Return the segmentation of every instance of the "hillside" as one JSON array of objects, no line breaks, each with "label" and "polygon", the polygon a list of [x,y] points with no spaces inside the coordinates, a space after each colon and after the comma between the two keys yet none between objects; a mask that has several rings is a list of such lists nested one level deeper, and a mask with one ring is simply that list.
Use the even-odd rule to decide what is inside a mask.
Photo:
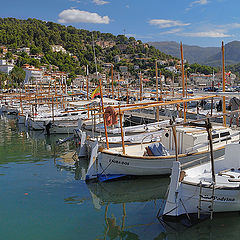
[{"label": "hillside", "polygon": [[[171,57],[163,53],[151,46],[149,47],[140,41],[136,41],[133,37],[128,38],[123,35],[114,36],[113,34],[96,31],[91,32],[83,29],[78,29],[71,26],[66,26],[51,22],[48,22],[35,19],[20,20],[13,18],[0,18],[0,46],[5,46],[10,50],[12,54],[18,54],[17,64],[20,68],[25,63],[37,66],[40,64],[49,64],[56,65],[60,71],[64,71],[73,74],[84,74],[84,68],[82,67],[88,65],[90,73],[95,71],[94,58],[92,43],[94,38],[96,54],[98,65],[98,71],[102,71],[101,67],[103,63],[114,63],[115,67],[122,65],[129,65],[129,69],[134,69],[134,64],[138,64],[141,71],[149,68],[150,67],[137,58],[160,59],[167,59]],[[26,47],[30,48],[30,54],[42,54],[41,60],[31,59],[25,54],[19,54],[18,53],[18,48]],[[52,52],[51,46],[53,45],[61,45],[69,54]],[[120,62],[116,65],[115,56],[120,56]]]},{"label": "hillside", "polygon": [[[214,47],[206,47],[192,46],[183,44],[184,58],[187,59],[190,64],[194,63],[205,64],[206,64],[206,59],[210,58],[212,56],[217,54],[220,50],[220,48]],[[171,41],[167,42],[149,42],[148,44],[155,47],[156,48],[165,53],[180,58],[180,48],[179,43]]]},{"label": "hillside", "polygon": [[[226,44],[225,47],[225,64],[227,65],[231,65],[236,64],[240,62],[240,41],[233,41],[231,42]],[[213,66],[220,66],[222,62],[222,54],[220,50],[219,52],[211,56],[206,59],[207,64]]]},{"label": "hillside", "polygon": [[[183,45],[184,54],[184,58],[187,59],[190,64],[194,63],[203,64],[211,66],[216,67],[221,65],[222,58],[221,47],[203,47],[195,46]],[[240,62],[240,41],[234,41],[227,43],[225,46],[225,61],[226,65],[232,65],[236,64]],[[180,56],[180,49],[179,44],[175,42],[170,41],[168,42],[149,42],[149,45],[153,46],[163,52],[167,54],[169,54],[173,56],[178,57]]]}]

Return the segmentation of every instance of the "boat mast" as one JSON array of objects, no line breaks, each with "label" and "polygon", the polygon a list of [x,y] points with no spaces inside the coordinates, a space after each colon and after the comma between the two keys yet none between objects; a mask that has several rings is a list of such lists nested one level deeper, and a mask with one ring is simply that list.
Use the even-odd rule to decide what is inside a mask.
[{"label": "boat mast", "polygon": [[100,91],[102,106],[102,111],[104,114],[103,116],[104,122],[105,135],[106,141],[107,149],[109,149],[108,134],[107,131],[106,116],[105,118],[104,108],[103,96],[102,89],[102,82],[100,78],[99,80]]},{"label": "boat mast", "polygon": [[140,101],[144,100],[143,99],[142,94],[142,89],[143,91],[142,86],[142,74],[140,70]]},{"label": "boat mast", "polygon": [[[184,99],[185,95],[185,81],[184,70],[183,55],[183,49],[182,42],[180,43],[181,57],[181,62],[182,78],[182,96]],[[186,105],[185,103],[183,104],[184,110],[184,122],[186,122]]]},{"label": "boat mast", "polygon": [[[225,68],[224,53],[224,44],[222,40],[222,74],[223,88],[223,92],[225,92]],[[227,97],[223,96],[223,124],[226,128],[226,114],[225,116],[226,110],[226,98]]]},{"label": "boat mast", "polygon": [[[158,72],[157,63],[157,59],[155,63],[156,77],[156,101],[158,101]],[[159,107],[157,107],[156,110],[156,114],[157,122],[159,122]]]},{"label": "boat mast", "polygon": [[113,78],[113,64],[111,64],[111,72],[112,86],[112,99],[114,99],[114,91]]}]

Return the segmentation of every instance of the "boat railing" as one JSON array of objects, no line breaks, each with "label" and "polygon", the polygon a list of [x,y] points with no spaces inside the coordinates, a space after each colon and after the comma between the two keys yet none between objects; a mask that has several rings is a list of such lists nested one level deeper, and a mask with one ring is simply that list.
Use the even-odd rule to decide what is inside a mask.
[{"label": "boat railing", "polygon": [[[221,142],[226,141],[227,144],[227,141],[236,136],[239,136],[240,138],[240,132],[235,132],[237,133],[230,134],[226,136],[221,137],[214,139],[213,144],[215,144]],[[204,147],[209,146],[209,142],[207,141],[202,143],[202,142],[197,144],[193,147],[191,147],[187,149],[186,148],[186,153],[189,154],[196,152],[197,152],[197,149]],[[240,140],[238,139],[239,140],[235,140],[235,142]]]}]

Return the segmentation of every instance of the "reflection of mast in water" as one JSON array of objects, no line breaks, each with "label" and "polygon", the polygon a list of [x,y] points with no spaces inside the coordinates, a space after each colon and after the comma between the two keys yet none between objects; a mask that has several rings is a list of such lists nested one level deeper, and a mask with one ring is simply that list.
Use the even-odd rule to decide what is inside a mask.
[{"label": "reflection of mast in water", "polygon": [[[146,202],[150,203],[152,209],[156,209],[156,201],[161,202],[163,197],[164,197],[168,186],[169,180],[168,178],[154,177],[156,178],[146,177],[140,177],[142,178],[130,179],[132,180],[127,179],[118,181],[107,182],[97,183],[88,183],[87,185],[92,196],[93,204],[96,209],[100,209],[106,203],[105,210],[105,222],[104,235],[103,239],[139,239],[141,228],[143,229],[147,226],[150,226],[158,224],[157,218],[153,217],[149,222],[145,223],[144,222],[147,218],[145,219],[138,219],[143,222],[137,222],[134,225],[126,226],[126,220],[127,214],[126,207],[126,203],[137,203]],[[117,218],[112,214],[110,218],[108,212],[109,212],[111,203],[114,204],[121,204],[122,208],[121,223],[117,224]]]},{"label": "reflection of mast in water", "polygon": [[116,217],[112,214],[112,218],[107,216],[109,205],[108,203],[105,209],[105,223],[106,225],[104,233],[104,240],[108,239],[107,238],[107,236],[111,239],[115,239],[118,237],[120,237],[120,239],[130,239],[129,237],[131,236],[131,239],[135,239],[139,239],[138,235],[132,232],[128,231],[124,231],[125,227],[126,209],[125,203],[122,204],[122,209],[123,213],[122,215],[121,228],[117,223]]}]

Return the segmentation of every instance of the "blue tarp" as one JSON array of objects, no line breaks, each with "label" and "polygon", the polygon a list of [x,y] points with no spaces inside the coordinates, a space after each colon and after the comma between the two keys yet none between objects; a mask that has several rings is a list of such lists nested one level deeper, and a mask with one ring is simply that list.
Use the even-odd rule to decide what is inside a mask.
[{"label": "blue tarp", "polygon": [[163,143],[158,142],[160,143],[153,143],[148,146],[149,150],[152,152],[153,156],[165,156],[169,155],[169,153],[166,149],[162,144]]}]

